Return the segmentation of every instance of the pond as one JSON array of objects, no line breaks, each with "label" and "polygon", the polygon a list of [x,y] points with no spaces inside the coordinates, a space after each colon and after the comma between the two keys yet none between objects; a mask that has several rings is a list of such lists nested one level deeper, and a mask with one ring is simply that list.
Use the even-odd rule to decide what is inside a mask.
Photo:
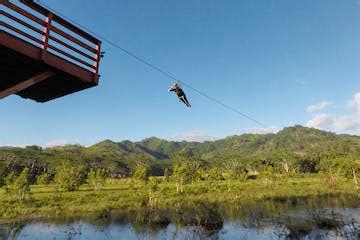
[{"label": "pond", "polygon": [[75,218],[42,219],[14,222],[0,225],[0,239],[131,239],[360,239],[360,206],[359,197],[355,195],[327,195],[314,198],[275,198],[254,202],[238,204],[213,204],[201,202],[183,203],[171,210],[162,210],[146,209],[128,212],[105,211],[97,214]]}]

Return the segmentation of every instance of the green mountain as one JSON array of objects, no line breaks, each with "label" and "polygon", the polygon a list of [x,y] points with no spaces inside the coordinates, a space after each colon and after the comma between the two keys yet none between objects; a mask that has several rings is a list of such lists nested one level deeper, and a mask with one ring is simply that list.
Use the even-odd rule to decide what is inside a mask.
[{"label": "green mountain", "polygon": [[281,131],[275,134],[247,134],[231,136],[220,140],[209,142],[200,143],[196,142],[171,142],[155,138],[149,138],[137,143],[142,146],[153,151],[163,154],[170,158],[176,154],[183,153],[204,159],[208,159],[223,158],[227,156],[234,156],[247,157],[259,155],[265,155],[275,151],[283,151],[290,152],[296,155],[303,156],[306,154],[314,152],[321,153],[331,151],[341,153],[360,152],[360,136],[338,135],[333,133],[310,128],[297,126],[285,128]]},{"label": "green mountain", "polygon": [[90,167],[97,166],[108,169],[114,176],[125,175],[129,174],[131,168],[139,162],[149,162],[160,168],[167,167],[172,161],[180,156],[192,159],[201,159],[212,165],[220,166],[230,159],[240,159],[247,164],[269,164],[276,165],[276,162],[287,160],[300,162],[310,160],[317,164],[348,156],[360,157],[360,136],[338,135],[333,133],[299,126],[285,128],[276,134],[249,134],[237,135],[214,141],[204,142],[180,142],[163,140],[155,137],[148,138],[138,142],[125,141],[115,142],[108,140],[103,141],[89,147],[74,145],[60,146],[48,148],[43,148],[36,146],[30,146],[25,148],[5,147],[0,147],[0,173],[10,170],[19,171],[25,166],[30,167],[34,173],[45,171],[53,171],[62,160],[69,160],[76,164],[80,163]]}]

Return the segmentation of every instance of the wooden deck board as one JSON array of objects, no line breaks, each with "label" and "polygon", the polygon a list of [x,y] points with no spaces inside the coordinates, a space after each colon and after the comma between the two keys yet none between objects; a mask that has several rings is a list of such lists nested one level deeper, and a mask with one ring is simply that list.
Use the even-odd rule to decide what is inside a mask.
[{"label": "wooden deck board", "polygon": [[91,87],[98,85],[99,76],[96,74],[62,58],[48,52],[42,55],[42,49],[26,41],[4,31],[0,31],[0,91],[15,85],[41,72],[50,71],[56,72],[56,75],[48,78],[48,79],[17,93],[19,96],[32,99],[39,102],[45,102],[63,96]]}]

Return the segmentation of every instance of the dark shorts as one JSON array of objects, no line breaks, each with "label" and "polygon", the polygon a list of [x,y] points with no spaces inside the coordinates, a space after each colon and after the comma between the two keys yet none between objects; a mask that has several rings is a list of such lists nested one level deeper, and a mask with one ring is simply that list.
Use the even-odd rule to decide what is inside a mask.
[{"label": "dark shorts", "polygon": [[184,94],[183,90],[180,89],[176,91],[178,97],[182,97],[185,96],[185,92]]}]

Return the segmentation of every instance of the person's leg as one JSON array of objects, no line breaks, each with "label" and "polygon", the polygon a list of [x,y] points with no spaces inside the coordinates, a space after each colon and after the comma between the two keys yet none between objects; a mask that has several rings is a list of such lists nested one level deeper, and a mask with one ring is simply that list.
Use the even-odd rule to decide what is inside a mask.
[{"label": "person's leg", "polygon": [[191,107],[191,106],[186,97],[186,95],[183,95],[184,103],[185,103],[187,107]]},{"label": "person's leg", "polygon": [[183,96],[182,96],[178,98],[180,99],[178,100],[181,100],[187,107],[187,104]]}]

